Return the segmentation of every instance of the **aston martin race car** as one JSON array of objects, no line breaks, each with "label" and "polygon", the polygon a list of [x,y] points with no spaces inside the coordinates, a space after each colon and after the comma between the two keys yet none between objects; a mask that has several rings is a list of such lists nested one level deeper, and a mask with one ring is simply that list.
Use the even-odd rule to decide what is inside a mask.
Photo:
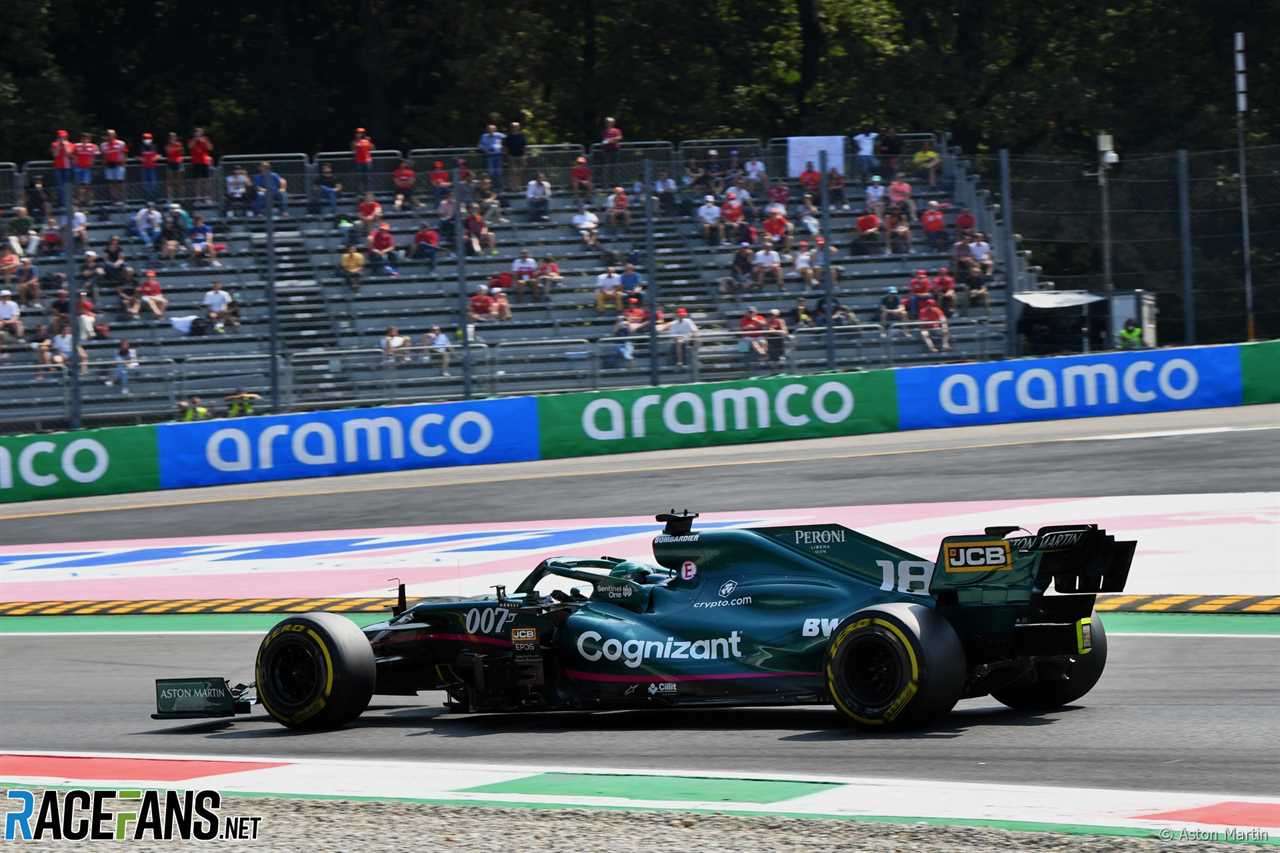
[{"label": "aston martin race car", "polygon": [[544,559],[511,593],[500,587],[490,596],[407,603],[403,584],[391,619],[361,628],[341,614],[315,613],[287,617],[269,631],[259,646],[253,684],[232,686],[223,678],[167,679],[157,682],[157,719],[188,719],[248,712],[254,699],[279,723],[297,730],[333,729],[356,721],[374,696],[442,691],[451,710],[470,713],[667,707],[832,704],[850,724],[864,728],[923,727],[948,712],[962,698],[989,695],[1015,709],[1049,709],[1077,701],[1102,676],[1107,654],[1106,634],[1094,608],[1096,593],[1122,591],[1136,546],[1092,525],[1044,527],[1034,534],[1006,525],[944,538],[933,562],[836,524],[695,531],[696,512],[657,515],[664,526],[653,542],[654,564],[613,557]]}]

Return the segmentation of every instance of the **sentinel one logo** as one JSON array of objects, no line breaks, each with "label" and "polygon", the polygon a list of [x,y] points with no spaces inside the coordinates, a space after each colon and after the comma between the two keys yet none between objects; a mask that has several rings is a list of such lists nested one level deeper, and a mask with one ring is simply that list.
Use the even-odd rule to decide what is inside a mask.
[{"label": "sentinel one logo", "polygon": [[622,640],[611,638],[602,642],[602,635],[595,631],[586,631],[578,637],[576,646],[580,655],[591,663],[602,659],[613,662],[621,661],[629,668],[637,668],[646,660],[717,660],[741,657],[739,631],[734,630],[728,636],[693,641],[677,640],[669,636],[664,641]]},{"label": "sentinel one logo", "polygon": [[981,387],[977,378],[965,373],[952,374],[939,384],[939,403],[943,410],[952,415],[968,415],[1000,412],[1000,386],[1012,382],[1016,405],[1025,409],[1039,410],[1119,404],[1121,397],[1133,403],[1148,403],[1160,396],[1175,401],[1187,399],[1198,389],[1200,378],[1195,365],[1183,358],[1173,358],[1160,365],[1145,359],[1131,362],[1121,370],[1111,363],[1102,362],[1064,366],[1056,371],[1038,367],[1019,371],[998,369],[987,376]]},{"label": "sentinel one logo", "polygon": [[16,464],[11,450],[0,446],[0,489],[13,489],[15,472],[19,481],[33,487],[42,488],[55,485],[62,477],[82,485],[99,480],[106,473],[110,461],[109,454],[104,445],[94,439],[80,438],[68,443],[59,454],[57,444],[44,440],[30,442],[17,453]]},{"label": "sentinel one logo", "polygon": [[205,446],[206,461],[215,470],[229,472],[271,469],[275,464],[275,451],[283,449],[298,463],[304,465],[331,465],[339,462],[339,444],[342,462],[381,461],[386,453],[389,459],[404,459],[407,449],[417,456],[428,458],[443,456],[451,448],[465,455],[479,454],[492,443],[493,425],[483,413],[466,410],[450,420],[443,436],[439,434],[446,417],[437,413],[425,413],[415,418],[407,427],[399,420],[389,416],[349,419],[340,424],[340,434],[328,422],[308,421],[296,427],[278,423],[265,427],[256,437],[256,446],[244,430],[232,427],[220,429],[210,435]]},{"label": "sentinel one logo", "polygon": [[631,404],[629,412],[625,411],[622,403],[612,398],[595,399],[584,408],[581,422],[584,435],[598,441],[613,441],[646,436],[646,411],[657,406],[663,428],[670,433],[682,434],[769,429],[775,420],[780,426],[791,428],[804,427],[815,420],[828,424],[837,424],[849,419],[855,408],[855,395],[846,384],[829,380],[814,388],[798,383],[783,385],[771,399],[768,390],[758,387],[718,389],[709,393],[709,402],[701,395],[687,391],[675,393],[666,398],[656,393],[639,396]]}]

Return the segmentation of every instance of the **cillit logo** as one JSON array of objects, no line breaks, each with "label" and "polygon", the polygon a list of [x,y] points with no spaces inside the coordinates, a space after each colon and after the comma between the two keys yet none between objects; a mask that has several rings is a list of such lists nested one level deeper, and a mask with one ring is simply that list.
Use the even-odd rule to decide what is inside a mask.
[{"label": "cillit logo", "polygon": [[47,440],[31,441],[18,452],[15,467],[13,455],[7,447],[0,447],[0,489],[13,489],[15,473],[20,482],[36,488],[50,487],[58,483],[61,477],[77,483],[86,484],[96,482],[107,472],[110,461],[109,453],[103,444],[93,439],[81,438],[68,443],[59,455],[57,445]]}]

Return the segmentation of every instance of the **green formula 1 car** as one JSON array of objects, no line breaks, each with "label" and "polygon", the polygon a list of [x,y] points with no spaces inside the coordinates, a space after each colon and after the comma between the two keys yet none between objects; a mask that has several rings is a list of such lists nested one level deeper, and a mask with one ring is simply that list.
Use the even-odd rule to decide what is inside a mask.
[{"label": "green formula 1 car", "polygon": [[693,513],[658,515],[665,527],[653,542],[656,565],[615,558],[543,560],[515,590],[481,598],[424,601],[407,607],[403,590],[392,619],[362,629],[338,614],[316,613],[285,618],[266,635],[257,654],[255,685],[233,688],[222,678],[168,679],[157,683],[158,719],[228,716],[249,710],[251,690],[272,718],[293,729],[337,728],[358,718],[374,695],[406,695],[443,690],[452,709],[468,712],[832,703],[851,724],[875,728],[924,726],[950,710],[960,698],[988,695],[1014,708],[1045,709],[1075,702],[1099,681],[1107,656],[1106,636],[1093,608],[1096,593],[1122,591],[1137,543],[1118,541],[1094,525],[1043,528],[1033,536],[1013,527],[989,527],[982,534],[945,537],[933,562],[836,524],[695,531]]}]

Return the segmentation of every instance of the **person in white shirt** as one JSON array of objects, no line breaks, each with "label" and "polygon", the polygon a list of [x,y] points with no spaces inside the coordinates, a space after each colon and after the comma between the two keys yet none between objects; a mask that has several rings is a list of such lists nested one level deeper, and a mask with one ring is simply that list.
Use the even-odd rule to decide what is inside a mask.
[{"label": "person in white shirt", "polygon": [[442,375],[446,377],[451,376],[449,371],[450,361],[450,352],[452,344],[448,336],[442,331],[438,325],[433,325],[429,331],[423,336],[422,343],[426,350],[422,359],[424,363],[429,362],[433,353],[440,358]]},{"label": "person in white shirt", "polygon": [[224,215],[231,218],[238,210],[242,215],[249,210],[250,197],[248,193],[250,182],[247,172],[243,167],[239,167],[225,177],[225,185]]},{"label": "person in white shirt", "polygon": [[747,179],[753,183],[759,185],[762,189],[767,187],[768,181],[767,171],[764,163],[758,156],[754,157],[745,164],[745,171]]},{"label": "person in white shirt", "polygon": [[724,225],[721,219],[721,209],[715,202],[714,196],[707,194],[704,198],[704,204],[698,208],[697,215],[702,225],[702,234],[708,244],[715,245],[724,241]]},{"label": "person in white shirt", "polygon": [[407,360],[409,354],[405,351],[410,342],[408,338],[400,334],[398,327],[390,326],[380,344],[380,347],[388,360]]},{"label": "person in white shirt", "polygon": [[783,274],[781,266],[781,259],[777,251],[773,249],[771,244],[766,243],[764,248],[756,252],[753,260],[755,284],[757,288],[762,287],[765,275],[773,275],[779,288],[783,290]]},{"label": "person in white shirt", "polygon": [[534,179],[527,183],[526,194],[530,221],[548,221],[549,202],[551,195],[551,187],[543,173],[538,173]]},{"label": "person in white shirt", "polygon": [[230,294],[222,289],[221,283],[216,281],[211,284],[211,289],[205,293],[201,304],[207,309],[209,319],[214,323],[215,331],[224,332],[224,321],[232,298]]},{"label": "person in white shirt", "polygon": [[605,272],[597,277],[596,304],[596,310],[600,312],[604,311],[607,303],[612,303],[615,311],[621,311],[623,294],[621,278],[613,266],[609,266]]},{"label": "person in white shirt", "polygon": [[815,286],[814,261],[814,253],[810,251],[808,241],[800,241],[799,246],[799,251],[795,253],[794,267],[801,279],[803,289],[809,289]]},{"label": "person in white shirt", "polygon": [[572,225],[578,232],[585,245],[594,248],[598,246],[598,242],[596,233],[599,225],[599,218],[585,206],[581,206],[578,213],[572,217]]},{"label": "person in white shirt", "polygon": [[977,232],[969,246],[970,255],[980,266],[985,274],[989,276],[993,273],[994,261],[990,244],[987,242],[983,233]]},{"label": "person in white shirt", "polygon": [[659,173],[654,185],[654,192],[658,199],[661,210],[666,215],[673,215],[676,210],[676,199],[678,188],[676,182],[665,171]]},{"label": "person in white shirt", "polygon": [[[54,353],[52,360],[54,364],[70,366],[72,347],[72,334],[64,327],[63,331],[52,339]],[[83,377],[88,374],[89,358],[86,349],[81,345],[78,349],[80,368],[80,373]]]},{"label": "person in white shirt", "polygon": [[694,321],[688,317],[687,309],[682,307],[677,309],[677,319],[666,324],[661,330],[666,334],[674,338],[675,353],[677,366],[684,366],[686,348],[695,344],[698,331],[698,327]]},{"label": "person in white shirt", "polygon": [[25,332],[21,317],[21,310],[18,304],[13,300],[11,291],[3,288],[0,292],[0,360],[8,356],[2,352],[4,344],[6,331],[18,338],[22,338]]},{"label": "person in white shirt", "polygon": [[865,190],[867,209],[879,216],[883,217],[885,200],[887,190],[879,175],[873,175]]},{"label": "person in white shirt", "polygon": [[857,147],[856,167],[861,174],[864,180],[878,169],[879,163],[875,156],[875,145],[879,134],[869,129],[853,137]]},{"label": "person in white shirt", "polygon": [[512,261],[511,270],[513,277],[513,289],[515,298],[520,298],[531,285],[530,281],[535,275],[539,265],[530,255],[527,249],[521,251],[519,257]]},{"label": "person in white shirt", "polygon": [[135,216],[135,225],[138,235],[150,251],[154,251],[155,245],[162,232],[163,218],[153,202],[141,208]]}]

